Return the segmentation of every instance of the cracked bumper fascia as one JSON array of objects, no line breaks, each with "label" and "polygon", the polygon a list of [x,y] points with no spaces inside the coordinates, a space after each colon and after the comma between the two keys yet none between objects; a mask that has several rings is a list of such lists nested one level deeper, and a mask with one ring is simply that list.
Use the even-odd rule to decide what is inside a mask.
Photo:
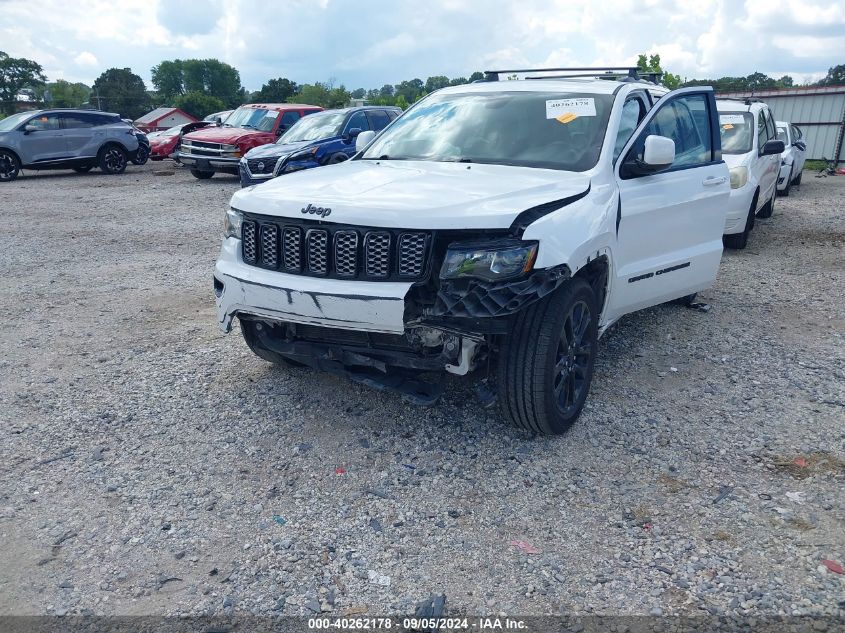
[{"label": "cracked bumper fascia", "polygon": [[405,297],[412,284],[403,282],[372,282],[326,279],[310,276],[290,275],[243,264],[240,254],[240,240],[228,237],[223,242],[213,275],[223,290],[214,290],[219,328],[225,332],[231,331],[234,316],[245,314],[277,321],[365,331],[389,333],[403,333],[405,329],[404,319]]}]

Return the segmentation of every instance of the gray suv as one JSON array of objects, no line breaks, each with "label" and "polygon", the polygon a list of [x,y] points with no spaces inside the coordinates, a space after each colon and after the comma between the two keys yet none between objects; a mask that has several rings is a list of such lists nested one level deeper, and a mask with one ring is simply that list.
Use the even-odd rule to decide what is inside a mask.
[{"label": "gray suv", "polygon": [[120,174],[126,169],[127,161],[135,158],[139,149],[139,142],[132,127],[121,120],[118,114],[88,110],[55,109],[23,112],[11,116],[0,121],[0,182],[13,181],[19,174],[21,169],[73,169],[80,173],[85,173],[97,166],[106,174]]}]

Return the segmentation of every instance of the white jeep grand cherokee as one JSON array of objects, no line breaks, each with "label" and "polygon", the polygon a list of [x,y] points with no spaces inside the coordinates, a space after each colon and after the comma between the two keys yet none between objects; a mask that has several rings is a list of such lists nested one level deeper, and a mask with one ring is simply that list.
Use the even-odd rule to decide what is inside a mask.
[{"label": "white jeep grand cherokee", "polygon": [[441,89],[414,105],[380,134],[361,133],[358,154],[346,163],[302,172],[239,191],[232,198],[214,281],[220,327],[228,332],[237,316],[248,346],[263,359],[329,371],[375,387],[399,391],[414,402],[432,402],[439,396],[443,370],[462,375],[478,369],[487,403],[497,395],[505,418],[532,432],[563,433],[579,415],[590,387],[599,336],[623,314],[696,293],[714,283],[720,262],[726,203],[730,192],[728,168],[722,160],[716,103],[712,89],[697,87],[670,92],[632,75],[618,80],[563,77],[501,82],[494,70],[487,81]]}]

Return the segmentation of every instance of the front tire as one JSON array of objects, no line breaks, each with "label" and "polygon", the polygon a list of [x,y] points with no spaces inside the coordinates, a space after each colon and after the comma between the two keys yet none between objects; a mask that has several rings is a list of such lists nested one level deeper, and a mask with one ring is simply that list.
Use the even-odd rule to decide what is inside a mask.
[{"label": "front tire", "polygon": [[107,145],[98,152],[98,163],[102,172],[111,175],[118,175],[125,171],[127,164],[127,156],[125,151],[120,147],[116,145]]},{"label": "front tire", "polygon": [[791,169],[785,187],[779,194],[784,197],[788,197],[790,195],[790,191],[792,184],[793,174]]},{"label": "front tire", "polygon": [[139,146],[135,157],[131,159],[131,162],[136,165],[144,165],[148,160],[150,156],[150,150],[147,146],[138,144]]},{"label": "front tire", "polygon": [[209,179],[214,176],[214,171],[203,171],[195,169],[190,170],[191,175],[200,180],[205,179]]},{"label": "front tire", "polygon": [[14,180],[19,176],[20,170],[20,161],[14,153],[6,150],[0,150],[0,182],[10,182]]},{"label": "front tire", "polygon": [[796,186],[800,186],[802,178],[803,172],[802,170],[795,179],[792,184]]},{"label": "front tire", "polygon": [[497,371],[498,391],[503,414],[513,425],[531,432],[543,434],[561,434],[570,428],[580,414],[589,392],[597,350],[598,312],[596,297],[590,285],[584,279],[574,278],[545,299],[534,304],[516,316],[511,333],[504,340],[500,349]]},{"label": "front tire", "polygon": [[349,157],[345,154],[341,152],[333,154],[327,162],[326,164],[330,165],[337,164],[347,161]]}]

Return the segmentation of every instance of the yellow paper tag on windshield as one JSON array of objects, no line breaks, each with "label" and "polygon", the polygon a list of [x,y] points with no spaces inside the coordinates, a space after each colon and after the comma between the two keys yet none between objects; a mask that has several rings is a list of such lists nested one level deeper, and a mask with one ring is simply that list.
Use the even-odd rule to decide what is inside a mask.
[{"label": "yellow paper tag on windshield", "polygon": [[576,114],[569,112],[562,115],[556,117],[554,119],[563,124],[566,124],[578,118]]},{"label": "yellow paper tag on windshield", "polygon": [[722,125],[722,129],[726,130],[733,129],[734,126],[733,125],[728,123],[729,124],[726,124]]}]

